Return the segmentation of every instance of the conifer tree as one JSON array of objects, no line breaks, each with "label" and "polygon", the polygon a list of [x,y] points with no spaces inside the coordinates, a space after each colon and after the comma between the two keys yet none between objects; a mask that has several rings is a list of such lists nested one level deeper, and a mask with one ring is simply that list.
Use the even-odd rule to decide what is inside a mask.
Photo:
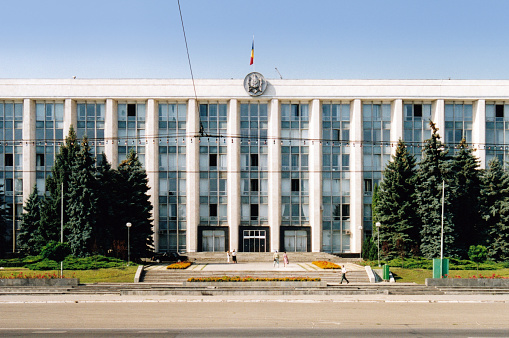
[{"label": "conifer tree", "polygon": [[[5,202],[4,191],[2,188],[1,190],[0,197],[0,257],[3,257],[5,255],[7,248],[7,243],[6,239],[7,235],[7,224],[8,220],[7,215],[9,209],[6,203]],[[1,185],[0,188],[1,188],[3,187]]]},{"label": "conifer tree", "polygon": [[402,243],[406,249],[405,256],[409,254],[411,249],[419,244],[418,227],[418,222],[416,218],[416,206],[414,202],[415,161],[414,156],[409,153],[404,143],[400,138],[395,154],[383,172],[383,178],[377,196],[377,200],[374,208],[377,220],[381,223],[380,234],[380,241],[385,244],[387,249],[384,253],[390,258],[401,255]]},{"label": "conifer tree", "polygon": [[21,218],[21,223],[20,230],[18,234],[18,247],[20,251],[32,255],[39,254],[42,248],[46,243],[41,232],[42,229],[41,224],[41,204],[42,202],[38,195],[37,186],[35,185],[24,206],[24,212]]},{"label": "conifer tree", "polygon": [[505,261],[509,260],[509,174],[505,172],[501,164],[497,158],[495,158],[489,162],[489,167],[483,174],[482,178],[481,201],[481,214],[486,232],[477,234],[477,236],[481,236],[485,235],[487,240],[486,243],[488,250],[488,256],[495,261]]},{"label": "conifer tree", "polygon": [[480,207],[479,203],[480,193],[479,161],[473,154],[464,138],[459,145],[459,151],[457,151],[452,160],[452,179],[450,188],[452,193],[451,199],[452,213],[452,220],[458,235],[458,239],[457,246],[461,256],[467,258],[469,249],[471,245],[476,245],[480,243],[480,234],[484,232],[480,224]]},{"label": "conifer tree", "polygon": [[439,137],[438,130],[433,122],[430,122],[432,133],[431,138],[426,140],[418,170],[416,180],[416,187],[415,200],[417,204],[418,215],[421,221],[421,239],[420,250],[423,256],[429,259],[439,257],[441,246],[441,226],[442,204],[442,183],[445,182],[445,202],[444,225],[444,256],[449,257],[458,256],[457,243],[457,233],[452,221],[451,204],[451,174],[450,165],[448,162],[447,153]]},{"label": "conifer tree", "polygon": [[136,259],[144,256],[148,250],[151,250],[153,245],[153,235],[151,215],[152,206],[147,193],[149,189],[147,176],[145,170],[142,166],[135,152],[131,150],[126,159],[119,166],[119,199],[122,203],[119,216],[120,224],[117,221],[117,233],[122,234],[119,239],[126,239],[127,235],[126,222],[133,224],[130,230],[130,242],[132,258]]},{"label": "conifer tree", "polygon": [[69,202],[67,207],[69,220],[66,225],[67,231],[67,242],[70,246],[74,256],[82,257],[92,252],[92,233],[96,225],[97,187],[95,177],[95,162],[90,152],[88,141],[85,135],[72,167],[73,169],[69,179]]}]

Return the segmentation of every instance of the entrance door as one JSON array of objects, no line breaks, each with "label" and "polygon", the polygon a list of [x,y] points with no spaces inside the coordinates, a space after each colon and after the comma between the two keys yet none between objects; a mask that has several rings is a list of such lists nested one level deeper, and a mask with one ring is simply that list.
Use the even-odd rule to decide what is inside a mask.
[{"label": "entrance door", "polygon": [[266,230],[243,230],[243,238],[244,252],[266,252]]},{"label": "entrance door", "polygon": [[284,245],[285,251],[292,252],[307,252],[307,231],[303,230],[284,230]]},{"label": "entrance door", "polygon": [[225,252],[225,230],[202,230],[202,251],[207,252]]}]

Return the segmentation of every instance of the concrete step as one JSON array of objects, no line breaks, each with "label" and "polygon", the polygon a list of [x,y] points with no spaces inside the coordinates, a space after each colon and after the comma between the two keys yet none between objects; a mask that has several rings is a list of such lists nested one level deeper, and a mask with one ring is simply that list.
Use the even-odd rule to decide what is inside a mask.
[{"label": "concrete step", "polygon": [[[359,258],[343,258],[332,254],[321,252],[287,252],[290,262],[301,262],[324,261],[329,261],[337,263],[357,262],[362,260]],[[226,252],[197,252],[193,253],[187,253],[185,254],[191,262],[205,263],[210,262],[219,262],[224,263],[227,261]],[[259,253],[251,253],[237,252],[237,262],[273,262],[273,252]],[[282,252],[279,259],[282,260]]]}]

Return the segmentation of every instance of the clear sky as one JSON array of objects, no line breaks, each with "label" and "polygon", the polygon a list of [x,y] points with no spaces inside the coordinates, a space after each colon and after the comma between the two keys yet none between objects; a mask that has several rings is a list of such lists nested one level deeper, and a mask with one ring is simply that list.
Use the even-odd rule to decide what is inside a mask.
[{"label": "clear sky", "polygon": [[[276,66],[284,79],[509,79],[508,58],[509,0],[317,0],[313,1],[285,0],[180,0],[193,70],[195,78],[242,78],[254,68],[249,63],[253,34],[255,38],[255,70],[270,78],[278,78]],[[177,0],[0,0],[0,78],[154,78],[191,78],[178,8]]]}]

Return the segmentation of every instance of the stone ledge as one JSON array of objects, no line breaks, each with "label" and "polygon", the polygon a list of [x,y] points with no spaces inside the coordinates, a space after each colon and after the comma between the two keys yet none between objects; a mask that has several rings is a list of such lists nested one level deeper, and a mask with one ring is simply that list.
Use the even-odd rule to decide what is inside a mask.
[{"label": "stone ledge", "polygon": [[261,287],[265,286],[270,287],[326,287],[328,282],[322,281],[313,281],[305,282],[291,281],[287,282],[283,281],[264,281],[242,282],[190,282],[187,281],[183,282],[183,286],[204,287],[214,286],[219,287],[219,286],[226,287]]},{"label": "stone ledge", "polygon": [[0,286],[78,286],[79,282],[79,278],[52,278],[54,279],[44,278],[39,279],[37,278],[15,278],[13,279],[0,279]]},{"label": "stone ledge", "polygon": [[501,279],[479,278],[474,279],[460,278],[444,278],[440,279],[436,278],[426,278],[425,282],[427,286],[437,286],[441,287],[444,286],[448,286],[455,287],[453,286],[464,287],[509,287],[509,279]]}]

